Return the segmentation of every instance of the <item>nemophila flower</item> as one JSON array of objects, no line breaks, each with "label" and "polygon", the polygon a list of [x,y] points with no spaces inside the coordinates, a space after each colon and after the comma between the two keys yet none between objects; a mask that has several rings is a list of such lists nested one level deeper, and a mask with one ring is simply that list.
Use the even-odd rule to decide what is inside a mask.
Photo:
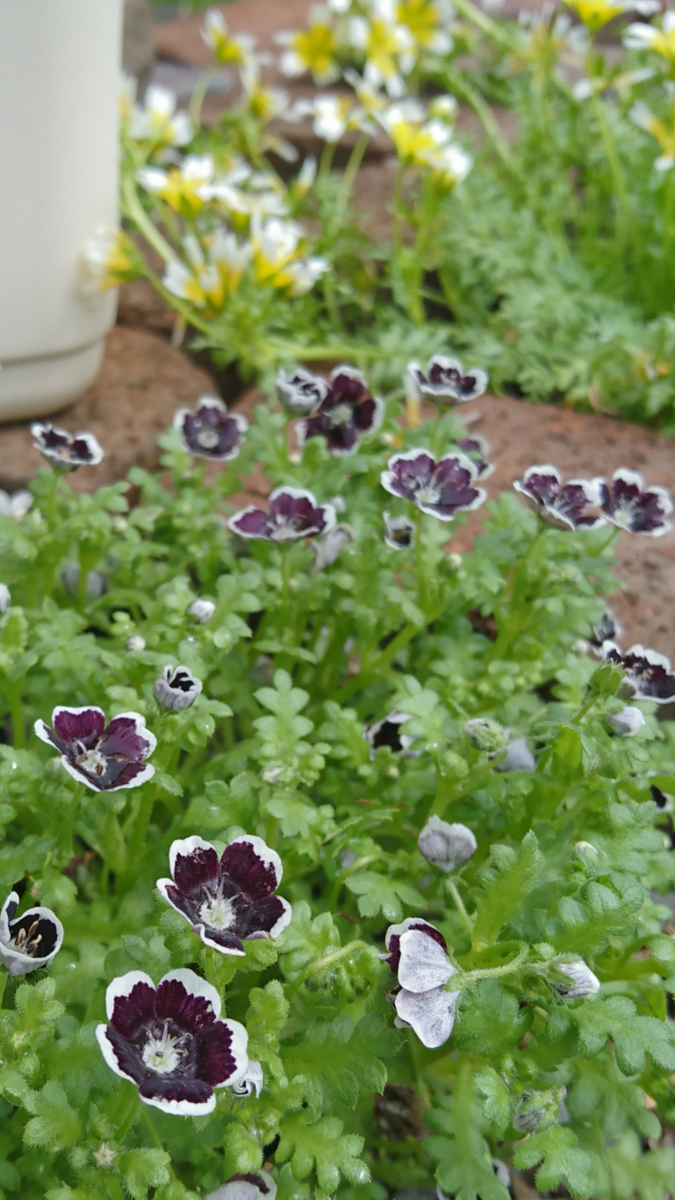
[{"label": "nemophila flower", "polygon": [[672,812],[675,806],[674,799],[672,795],[664,791],[652,783],[650,783],[650,792],[651,798],[656,806],[659,813],[663,814]]},{"label": "nemophila flower", "polygon": [[88,432],[82,431],[73,435],[49,422],[34,422],[31,426],[31,433],[34,439],[33,444],[52,466],[64,471],[72,471],[84,466],[93,466],[101,462],[104,452],[94,435]]},{"label": "nemophila flower", "polygon": [[589,640],[594,647],[601,648],[606,641],[612,641],[621,636],[623,631],[622,627],[610,609],[605,609],[602,614],[600,622],[592,627],[592,634]]},{"label": "nemophila flower", "polygon": [[588,30],[593,34],[615,17],[623,13],[636,11],[642,15],[649,15],[659,11],[660,7],[659,0],[565,0],[574,9]]},{"label": "nemophila flower", "polygon": [[432,815],[418,836],[418,847],[423,857],[447,873],[453,871],[457,865],[468,860],[476,851],[477,843],[473,832],[462,823],[448,823],[436,815]]},{"label": "nemophila flower", "polygon": [[216,605],[212,601],[198,598],[188,607],[187,612],[198,620],[200,624],[205,624],[212,618],[215,611]]},{"label": "nemophila flower", "polygon": [[551,464],[529,467],[521,480],[514,481],[513,488],[526,497],[530,505],[546,523],[563,530],[581,530],[586,531],[598,528],[604,524],[604,517],[596,512],[601,501],[597,481],[574,479],[563,485],[559,471]]},{"label": "nemophila flower", "polygon": [[40,719],[35,722],[34,729],[39,739],[60,751],[63,767],[73,778],[94,790],[111,791],[140,786],[154,775],[154,767],[145,761],[156,749],[156,738],[145,726],[145,717],[133,712],[119,714],[106,725],[105,716],[101,709],[91,706],[72,708],[56,706],[52,714],[53,729]]},{"label": "nemophila flower", "polygon": [[384,87],[392,98],[401,97],[405,91],[404,77],[412,71],[416,58],[416,48],[414,39],[409,28],[397,21],[395,0],[371,0],[369,18],[357,15],[349,19],[348,36],[350,43],[365,57],[364,80],[374,88]]},{"label": "nemophila flower", "polygon": [[202,682],[193,676],[187,667],[167,665],[153,686],[153,695],[161,707],[174,711],[180,711],[191,706],[202,690]]},{"label": "nemophila flower", "polygon": [[122,230],[100,227],[96,234],[85,243],[82,262],[84,276],[81,287],[82,295],[93,296],[138,276],[138,254],[130,238]]},{"label": "nemophila flower", "polygon": [[30,509],[34,502],[34,497],[29,491],[22,489],[11,494],[1,489],[0,490],[0,516],[7,517],[12,519],[18,522]]},{"label": "nemophila flower", "polygon": [[315,557],[314,568],[314,573],[324,569],[334,563],[343,549],[354,540],[354,535],[352,530],[348,525],[340,524],[332,528],[322,537],[309,544]]},{"label": "nemophila flower", "polygon": [[531,772],[535,770],[536,764],[534,756],[528,745],[525,736],[507,740],[506,754],[503,760],[496,764],[496,769],[501,772],[520,771]]},{"label": "nemophila flower", "polygon": [[411,751],[412,744],[417,740],[417,736],[401,732],[400,726],[411,719],[411,715],[393,709],[381,720],[367,724],[364,728],[364,736],[370,745],[370,756],[373,760],[377,750],[385,746],[389,747],[392,753],[409,757],[416,756],[416,752]]},{"label": "nemophila flower", "polygon": [[173,425],[181,434],[184,446],[193,454],[220,461],[228,461],[237,457],[244,440],[243,436],[248,428],[248,422],[242,414],[237,412],[229,413],[226,405],[219,397],[205,396],[199,398],[193,411],[182,407],[174,414]]},{"label": "nemophila flower", "polygon": [[138,652],[143,651],[146,647],[146,640],[140,635],[133,635],[127,639],[126,645],[126,649],[131,652]]},{"label": "nemophila flower", "polygon": [[384,414],[384,402],[379,398],[372,396],[365,378],[359,369],[343,364],[333,369],[329,378],[327,393],[310,415],[298,424],[298,438],[301,444],[316,436],[324,437],[328,448],[332,454],[342,457],[353,454],[361,437],[375,432],[381,424]]},{"label": "nemophila flower", "polygon": [[173,842],[169,852],[169,861],[172,878],[157,880],[157,888],[166,900],[189,921],[192,929],[205,944],[225,954],[240,956],[245,955],[244,940],[275,939],[291,920],[291,907],[287,901],[273,894],[281,881],[283,871],[280,856],[259,837],[246,835],[235,839],[225,848],[219,860],[215,847],[197,836]]},{"label": "nemophila flower", "polygon": [[278,397],[282,405],[290,412],[295,415],[306,415],[320,405],[327,398],[329,391],[329,386],[327,381],[324,377],[316,375],[303,368],[297,368],[290,374],[280,367],[276,379],[275,384]]},{"label": "nemophila flower", "polygon": [[0,614],[4,613],[10,605],[11,601],[11,594],[9,588],[4,583],[0,583]]},{"label": "nemophila flower", "polygon": [[239,243],[234,233],[221,230],[207,240],[205,249],[193,234],[186,235],[182,242],[188,265],[175,259],[166,264],[163,283],[167,290],[180,298],[188,300],[197,307],[217,311],[221,309],[228,297],[237,291],[244,272],[253,257],[253,245],[249,242]]},{"label": "nemophila flower", "polygon": [[276,1200],[277,1186],[272,1176],[268,1171],[248,1174],[235,1174],[223,1185],[205,1196],[203,1200]]},{"label": "nemophila flower", "polygon": [[285,48],[279,59],[278,65],[283,74],[289,77],[296,77],[309,72],[318,86],[326,86],[340,77],[340,68],[337,58],[337,40],[329,8],[319,4],[313,4],[309,9],[306,27],[299,31],[283,31],[275,34],[275,41]]},{"label": "nemophila flower", "polygon": [[675,674],[671,670],[670,660],[664,655],[636,644],[623,653],[617,645],[611,642],[605,642],[602,648],[603,657],[618,666],[626,673],[619,694],[622,696],[649,699],[657,703],[668,703],[675,699]]},{"label": "nemophila flower", "polygon": [[636,706],[628,706],[615,713],[607,714],[607,720],[617,734],[622,737],[631,737],[636,735],[645,724],[645,718],[641,711]]},{"label": "nemophila flower", "polygon": [[672,117],[670,129],[665,123],[655,116],[643,101],[638,101],[628,113],[630,119],[639,127],[650,133],[657,141],[662,151],[661,155],[655,159],[654,164],[655,169],[661,172],[670,171],[675,165],[675,112]]},{"label": "nemophila flower", "polygon": [[572,983],[568,984],[556,981],[554,987],[567,999],[578,998],[596,994],[600,988],[600,982],[583,960],[579,959],[574,961],[556,964],[556,971],[560,972],[569,978]]},{"label": "nemophila flower", "polygon": [[211,154],[189,155],[184,159],[179,167],[171,167],[167,170],[157,167],[144,167],[137,172],[137,180],[146,191],[161,198],[173,209],[184,217],[189,218],[196,216],[203,206],[202,188],[213,180],[214,162]]},{"label": "nemophila flower", "polygon": [[246,1097],[254,1094],[258,1099],[263,1089],[264,1081],[263,1071],[260,1061],[249,1059],[248,1066],[245,1074],[236,1084],[232,1085],[230,1089],[235,1096],[240,1097]]},{"label": "nemophila flower", "polygon": [[273,219],[263,222],[254,214],[251,220],[251,233],[255,273],[259,284],[279,289],[286,289],[291,296],[301,296],[310,291],[314,284],[329,268],[328,260],[315,256],[303,259],[300,246],[303,230],[296,222]]},{"label": "nemophila flower", "polygon": [[231,531],[247,538],[283,543],[326,534],[336,525],[336,513],[331,504],[319,504],[314,495],[309,491],[289,486],[281,486],[270,493],[268,513],[251,505],[230,517],[228,524]]},{"label": "nemophila flower", "polygon": [[396,550],[411,549],[415,543],[415,527],[413,522],[405,516],[399,516],[391,517],[389,511],[383,512],[384,540],[389,547]]},{"label": "nemophila flower", "polygon": [[36,907],[26,910],[21,916],[16,917],[19,904],[19,895],[13,890],[6,899],[0,912],[0,961],[6,968],[11,976],[19,976],[50,965],[62,944],[64,931],[60,921],[50,909],[42,907]]},{"label": "nemophila flower", "polygon": [[176,112],[177,96],[173,91],[157,84],[152,84],[146,89],[143,105],[135,105],[132,112],[129,130],[130,135],[134,140],[152,143],[152,149],[185,146],[192,138],[195,133],[187,113]]},{"label": "nemophila flower", "polygon": [[657,486],[645,487],[641,474],[621,467],[615,471],[610,482],[600,478],[593,481],[599,491],[599,501],[605,518],[621,529],[646,534],[653,537],[662,536],[673,527],[666,518],[673,513],[673,501],[667,489]]},{"label": "nemophila flower", "polygon": [[381,473],[380,480],[383,487],[391,494],[410,501],[423,512],[433,516],[442,521],[452,521],[457,513],[476,509],[485,501],[487,494],[483,489],[474,486],[477,476],[476,466],[468,457],[460,452],[446,454],[437,463],[427,449],[414,449],[389,458],[387,469]]},{"label": "nemophila flower", "polygon": [[106,1012],[110,1023],[97,1025],[96,1036],[105,1061],[116,1074],[136,1084],[142,1102],[171,1114],[198,1116],[212,1112],[216,1105],[215,1089],[234,1085],[244,1076],[248,1065],[246,1028],[237,1021],[220,1019],[221,1001],[217,989],[188,969],[171,971],[162,978],[156,988],[150,976],[140,971],[132,971],[113,980],[106,990]]},{"label": "nemophila flower", "polygon": [[410,918],[388,928],[385,941],[388,954],[387,962],[398,977],[399,990],[394,995],[394,1006],[401,1022],[413,1028],[423,1045],[431,1049],[440,1047],[449,1039],[454,1025],[459,992],[448,988],[449,981],[457,972],[450,961],[444,936],[425,920]]},{"label": "nemophila flower", "polygon": [[[669,9],[664,13],[660,30],[657,26],[641,22],[630,23],[624,32],[623,39],[625,48],[639,50],[646,49],[654,51],[671,63],[675,62],[675,10]],[[656,1],[647,8],[639,7],[637,3],[631,3],[627,0],[626,6],[629,11],[636,11],[643,15],[648,15],[659,11],[660,6]]]},{"label": "nemophila flower", "polygon": [[473,461],[476,468],[478,480],[486,480],[494,471],[495,467],[489,460],[490,448],[488,442],[479,434],[475,434],[469,437],[460,439],[455,443],[463,453]]},{"label": "nemophila flower", "polygon": [[406,372],[420,399],[426,398],[434,402],[445,401],[455,404],[468,402],[484,394],[488,385],[488,375],[484,370],[475,367],[465,370],[460,360],[444,355],[434,355],[429,359],[426,374],[417,362],[409,362]]},{"label": "nemophila flower", "polygon": [[204,25],[201,32],[202,38],[213,54],[215,62],[221,65],[241,65],[249,61],[254,52],[256,41],[255,37],[246,33],[235,34],[231,32],[223,15],[219,9],[209,9],[205,15]]}]

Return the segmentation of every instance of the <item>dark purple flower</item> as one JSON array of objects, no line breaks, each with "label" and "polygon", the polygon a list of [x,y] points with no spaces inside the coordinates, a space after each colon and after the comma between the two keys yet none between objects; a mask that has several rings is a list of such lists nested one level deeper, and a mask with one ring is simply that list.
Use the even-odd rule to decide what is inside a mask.
[{"label": "dark purple flower", "polygon": [[47,422],[36,422],[31,425],[31,433],[35,440],[33,444],[52,465],[64,471],[73,471],[82,466],[95,466],[102,460],[104,453],[96,438],[90,432],[79,432],[73,435]]},{"label": "dark purple flower", "polygon": [[364,728],[364,736],[370,745],[370,755],[373,759],[377,750],[382,747],[388,746],[392,753],[416,757],[417,753],[411,754],[410,748],[417,739],[416,735],[402,734],[400,726],[411,719],[410,714],[394,710],[381,720],[367,724]]},{"label": "dark purple flower", "polygon": [[97,1025],[96,1036],[106,1062],[116,1074],[137,1084],[142,1102],[176,1115],[204,1115],[213,1111],[216,1105],[215,1088],[236,1085],[247,1071],[247,1030],[236,1020],[220,1020],[221,1000],[216,989],[189,969],[179,969],[165,975],[156,988],[148,975],[140,971],[132,971],[113,980],[106,990],[106,1010],[110,1024]]},{"label": "dark purple flower", "polygon": [[268,1171],[248,1174],[234,1174],[226,1183],[204,1197],[204,1200],[276,1200],[277,1186],[275,1181]]},{"label": "dark purple flower", "polygon": [[624,530],[646,534],[653,537],[660,537],[673,527],[666,519],[674,509],[672,498],[668,490],[658,486],[646,488],[641,474],[621,467],[613,475],[609,483],[600,477],[594,481],[598,488],[602,510],[609,521]]},{"label": "dark purple flower", "polygon": [[244,940],[277,937],[291,920],[291,906],[283,899],[273,894],[282,879],[282,865],[278,854],[257,836],[239,836],[227,846],[220,858],[212,845],[196,835],[184,840],[174,841],[170,849],[169,858],[172,879],[157,880],[157,888],[167,901],[190,922],[192,929],[205,944],[225,954],[244,955]]},{"label": "dark purple flower", "polygon": [[11,892],[5,901],[0,914],[0,961],[6,968],[11,976],[19,976],[49,965],[61,947],[64,932],[62,924],[52,911],[43,907],[36,907],[26,910],[20,917],[16,917],[19,901],[17,892]]},{"label": "dark purple flower", "polygon": [[167,665],[153,686],[153,694],[158,703],[164,708],[175,711],[180,711],[190,706],[202,691],[202,682],[193,676],[187,667]]},{"label": "dark purple flower", "polygon": [[409,518],[403,515],[391,517],[389,512],[385,511],[383,515],[384,533],[384,541],[390,547],[397,550],[413,548],[415,543],[415,525]]},{"label": "dark purple flower", "polygon": [[436,355],[429,358],[426,374],[417,362],[408,362],[407,371],[408,379],[420,399],[425,397],[433,401],[445,400],[455,404],[468,402],[484,394],[488,384],[488,374],[480,368],[472,368],[465,371],[461,362],[457,359],[443,355]]},{"label": "dark purple flower", "polygon": [[389,955],[387,960],[392,970],[397,973],[399,986],[393,998],[399,1024],[410,1026],[427,1048],[438,1048],[448,1040],[454,1026],[459,991],[449,989],[449,981],[456,973],[456,969],[450,961],[445,940],[438,930],[425,921],[413,918],[389,927],[384,941]]},{"label": "dark purple flower", "polygon": [[336,514],[331,504],[320,505],[312,493],[306,490],[283,485],[274,490],[269,497],[269,514],[252,505],[234,514],[228,521],[229,529],[246,538],[259,539],[277,542],[287,542],[325,534],[335,527]]},{"label": "dark purple flower", "polygon": [[202,396],[197,402],[194,412],[186,408],[179,409],[174,415],[173,425],[181,434],[184,446],[193,454],[218,461],[228,461],[238,456],[248,424],[246,418],[238,412],[230,413],[222,400],[216,397]]},{"label": "dark purple flower", "polygon": [[477,473],[476,478],[481,481],[487,479],[494,472],[495,466],[489,461],[490,449],[488,442],[479,434],[457,440],[456,444],[463,453],[474,463]]},{"label": "dark purple flower", "polygon": [[379,476],[382,486],[393,495],[409,500],[424,512],[444,521],[451,521],[458,512],[470,511],[478,507],[486,500],[487,492],[474,486],[477,475],[477,467],[467,456],[460,452],[446,454],[436,463],[429,451],[422,449],[414,449],[389,458],[388,469]]},{"label": "dark purple flower", "polygon": [[276,380],[276,389],[280,402],[288,411],[297,416],[302,416],[306,415],[318,407],[327,398],[329,391],[329,385],[326,379],[301,368],[296,368],[292,374],[288,375],[284,369],[280,367]]},{"label": "dark purple flower", "polygon": [[590,510],[599,506],[600,498],[596,481],[573,479],[563,485],[557,467],[547,464],[534,466],[527,469],[522,479],[514,482],[514,489],[525,496],[531,506],[546,523],[565,530],[592,530],[604,525],[604,517],[597,513],[593,514]]},{"label": "dark purple flower", "polygon": [[626,672],[618,695],[625,697],[649,699],[658,703],[668,703],[675,699],[675,674],[671,670],[671,664],[667,657],[650,649],[646,649],[638,644],[634,645],[624,654],[615,643],[605,642],[602,648],[603,658],[615,664]]},{"label": "dark purple flower", "polygon": [[325,436],[328,449],[336,456],[348,456],[356,450],[358,438],[374,432],[381,424],[384,414],[384,404],[382,400],[371,395],[365,377],[357,369],[347,365],[340,365],[331,372],[327,393],[306,419],[298,424],[298,438],[301,443],[315,436]]},{"label": "dark purple flower", "polygon": [[150,779],[154,773],[154,767],[145,761],[156,749],[156,738],[145,726],[145,717],[133,712],[119,714],[106,725],[105,716],[101,709],[91,706],[72,708],[56,706],[52,714],[52,730],[43,720],[36,720],[34,728],[37,735],[42,741],[59,749],[63,766],[71,776],[94,790],[112,791],[136,787]]}]

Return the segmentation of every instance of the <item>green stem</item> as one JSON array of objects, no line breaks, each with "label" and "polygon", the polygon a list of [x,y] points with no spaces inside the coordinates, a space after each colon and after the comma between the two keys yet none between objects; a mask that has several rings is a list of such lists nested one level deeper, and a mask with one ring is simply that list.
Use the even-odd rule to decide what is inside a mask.
[{"label": "green stem", "polygon": [[341,687],[336,696],[337,701],[342,704],[353,694],[363,687],[368,679],[375,675],[389,664],[400,650],[420,631],[420,627],[411,623],[403,628],[389,644],[386,649],[365,668],[360,671],[356,676]]},{"label": "green stem", "polygon": [[9,972],[4,967],[0,971],[0,1010],[2,1007],[4,997],[4,993],[7,982],[9,978]]},{"label": "green stem", "polygon": [[493,40],[513,49],[513,38],[492,19],[475,6],[470,0],[453,0],[453,6],[458,12]]},{"label": "green stem", "polygon": [[483,128],[486,135],[502,162],[513,171],[511,149],[501,130],[492,110],[477,90],[458,74],[448,72],[447,76],[452,90],[474,111]]},{"label": "green stem", "polygon": [[146,240],[157,252],[165,263],[177,261],[177,257],[173,249],[161,235],[141,204],[132,179],[127,177],[122,184],[123,211],[143,235]]},{"label": "green stem", "polygon": [[195,131],[198,131],[201,125],[201,115],[203,103],[210,85],[215,75],[215,69],[211,68],[203,72],[196,84],[189,104],[188,113],[190,120]]},{"label": "green stem", "polygon": [[448,879],[447,882],[447,888],[455,904],[462,921],[470,935],[473,936],[473,922],[465,907],[455,883]]},{"label": "green stem", "polygon": [[308,979],[314,974],[353,952],[357,948],[366,948],[366,944],[360,940],[354,940],[345,946],[326,954],[303,970],[298,977],[286,986],[287,995],[293,994]]},{"label": "green stem", "polygon": [[429,601],[424,559],[423,532],[423,512],[414,505],[412,514],[416,527],[416,540],[415,544],[416,558],[416,569],[418,588],[418,604],[425,618]]},{"label": "green stem", "polygon": [[633,216],[627,186],[614,140],[607,118],[601,98],[597,95],[593,95],[592,100],[593,107],[618,198],[623,215],[623,227],[621,231],[621,241],[625,244],[630,240],[634,248],[638,244],[635,236]]},{"label": "green stem", "polygon": [[162,1150],[164,1149],[163,1143],[156,1129],[146,1105],[142,1103],[140,1111],[142,1120],[145,1125],[156,1148]]},{"label": "green stem", "polygon": [[7,685],[7,693],[12,724],[13,742],[15,749],[24,749],[26,745],[25,717],[22,698],[21,680]]},{"label": "green stem", "polygon": [[473,970],[463,975],[462,983],[471,983],[478,979],[502,976],[516,972],[525,962],[529,954],[529,946],[523,946],[515,958],[505,965],[498,967]]}]

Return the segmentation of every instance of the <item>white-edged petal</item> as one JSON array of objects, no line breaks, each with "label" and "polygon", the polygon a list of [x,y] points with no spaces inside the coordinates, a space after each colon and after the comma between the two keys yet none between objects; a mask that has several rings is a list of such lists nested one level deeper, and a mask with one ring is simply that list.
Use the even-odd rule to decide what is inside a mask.
[{"label": "white-edged petal", "polygon": [[263,862],[265,866],[271,865],[274,869],[276,881],[275,887],[278,887],[283,875],[283,868],[281,859],[277,852],[268,846],[263,838],[253,835],[243,835],[230,842],[227,848],[228,850],[233,846],[247,844],[251,845],[256,854]]},{"label": "white-edged petal", "polygon": [[147,984],[154,992],[155,986],[153,981],[147,973],[135,970],[113,979],[106,989],[106,1011],[109,1021],[113,1018],[115,999],[122,997],[128,997],[135,986],[140,983]]},{"label": "white-edged petal", "polygon": [[102,1023],[97,1025],[95,1032],[98,1043],[105,1061],[114,1073],[124,1079],[128,1080],[137,1086],[137,1081],[130,1075],[121,1069],[115,1052],[113,1046],[108,1037],[108,1025]]},{"label": "white-edged petal", "polygon": [[[185,989],[190,995],[204,997],[210,1004],[217,1019],[220,1015],[222,1005],[221,998],[215,987],[188,968],[178,968],[164,975],[158,984],[158,988],[164,983],[176,981],[182,984]],[[228,1026],[237,1022],[227,1022]]]},{"label": "white-edged petal", "polygon": [[409,992],[422,993],[444,985],[456,972],[443,947],[434,939],[421,930],[409,929],[400,936],[400,961],[398,969],[398,977],[400,985]]},{"label": "white-edged petal", "polygon": [[429,1049],[438,1048],[448,1040],[454,1027],[459,992],[451,992],[439,987],[418,995],[403,988],[395,997],[395,1006],[398,1016],[410,1025],[422,1043]]},{"label": "white-edged petal", "polygon": [[169,865],[172,876],[175,876],[176,859],[180,856],[188,857],[196,850],[215,850],[214,846],[197,835],[193,835],[184,839],[177,839],[172,842],[169,851]]}]

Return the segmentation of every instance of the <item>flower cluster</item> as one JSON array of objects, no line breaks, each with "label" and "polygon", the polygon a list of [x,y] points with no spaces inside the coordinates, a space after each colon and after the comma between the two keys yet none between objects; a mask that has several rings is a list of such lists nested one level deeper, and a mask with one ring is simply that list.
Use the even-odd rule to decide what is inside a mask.
[{"label": "flower cluster", "polygon": [[621,529],[657,537],[662,536],[672,527],[667,518],[673,511],[673,501],[667,490],[658,486],[645,487],[642,477],[636,472],[621,468],[616,471],[609,482],[599,477],[593,480],[575,479],[563,484],[558,469],[548,464],[528,468],[522,479],[514,482],[514,488],[522,494],[545,522],[561,529],[591,531],[609,522]]}]

